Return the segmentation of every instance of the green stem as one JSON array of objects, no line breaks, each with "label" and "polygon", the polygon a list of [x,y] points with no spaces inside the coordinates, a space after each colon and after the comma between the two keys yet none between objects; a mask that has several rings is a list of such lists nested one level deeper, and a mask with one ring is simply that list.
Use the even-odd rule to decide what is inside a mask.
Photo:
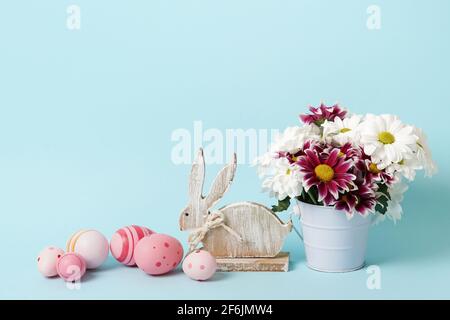
[{"label": "green stem", "polygon": [[317,205],[317,203],[315,199],[314,198],[314,197],[311,192],[311,190],[310,188],[307,192],[307,193],[309,197],[312,201],[314,204],[315,205]]}]

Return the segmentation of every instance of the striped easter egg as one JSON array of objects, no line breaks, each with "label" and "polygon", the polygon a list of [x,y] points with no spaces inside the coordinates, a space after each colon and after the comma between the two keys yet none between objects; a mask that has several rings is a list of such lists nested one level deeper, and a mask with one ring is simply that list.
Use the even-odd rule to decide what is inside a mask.
[{"label": "striped easter egg", "polygon": [[154,233],[153,231],[145,227],[133,225],[119,229],[112,237],[110,243],[110,249],[113,256],[116,260],[125,265],[130,266],[134,266],[136,265],[134,257],[134,249],[139,240]]}]

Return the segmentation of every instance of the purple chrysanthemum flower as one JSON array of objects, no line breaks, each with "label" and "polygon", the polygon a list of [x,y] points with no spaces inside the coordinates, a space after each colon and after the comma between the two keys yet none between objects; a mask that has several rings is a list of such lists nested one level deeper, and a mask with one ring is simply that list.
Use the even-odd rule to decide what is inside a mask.
[{"label": "purple chrysanthemum flower", "polygon": [[335,204],[335,208],[338,210],[343,210],[352,215],[355,211],[359,213],[364,216],[369,212],[373,211],[377,203],[376,199],[376,195],[374,190],[370,184],[359,184],[355,189],[345,193],[341,195],[339,199]]},{"label": "purple chrysanthemum flower", "polygon": [[310,188],[314,186],[317,187],[318,193],[318,201],[323,203],[328,206],[334,204],[339,197],[339,193],[348,192],[354,185],[353,181],[357,177],[348,171],[352,168],[353,161],[340,157],[340,150],[337,148],[333,149],[329,154],[319,153],[313,146],[309,149],[305,150],[305,154],[299,157],[297,164],[300,166],[300,170],[304,175],[304,189],[308,192]]},{"label": "purple chrysanthemum flower", "polygon": [[309,125],[313,123],[319,126],[323,124],[326,120],[330,121],[334,121],[335,118],[338,117],[343,120],[348,112],[336,104],[329,107],[322,103],[318,108],[311,106],[310,105],[309,109],[312,114],[300,115],[300,120]]},{"label": "purple chrysanthemum flower", "polygon": [[393,174],[389,173],[384,169],[379,169],[377,165],[371,161],[370,156],[367,156],[363,151],[358,161],[355,162],[355,170],[359,173],[360,177],[359,178],[363,179],[365,184],[381,183],[390,186],[397,182],[398,178]]}]

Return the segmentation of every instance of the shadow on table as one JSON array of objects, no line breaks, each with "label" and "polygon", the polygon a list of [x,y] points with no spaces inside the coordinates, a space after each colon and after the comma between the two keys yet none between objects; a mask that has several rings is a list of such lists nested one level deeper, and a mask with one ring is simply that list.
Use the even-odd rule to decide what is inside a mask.
[{"label": "shadow on table", "polygon": [[450,259],[450,208],[449,204],[450,190],[448,184],[436,183],[432,180],[422,180],[421,183],[410,185],[410,189],[406,194],[403,204],[404,214],[403,219],[395,224],[388,220],[376,226],[372,227],[369,238],[367,258],[367,263],[380,265],[388,263],[410,262],[445,258]]},{"label": "shadow on table", "polygon": [[[371,228],[367,252],[367,266],[372,264],[379,265],[403,262],[407,263],[416,261],[444,259],[450,260],[450,184],[446,184],[444,179],[439,180],[419,178],[417,182],[411,184],[403,202],[404,214],[402,220],[395,224],[389,219]],[[294,270],[306,264],[303,245],[293,232],[286,241],[284,251],[290,252],[290,270]],[[295,224],[299,229],[297,220]]]}]

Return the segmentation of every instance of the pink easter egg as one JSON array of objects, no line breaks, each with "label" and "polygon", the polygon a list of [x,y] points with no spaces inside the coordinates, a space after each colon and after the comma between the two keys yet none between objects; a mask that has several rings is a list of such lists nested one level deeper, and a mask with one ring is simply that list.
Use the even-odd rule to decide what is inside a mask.
[{"label": "pink easter egg", "polygon": [[119,229],[112,237],[110,243],[110,250],[114,258],[121,263],[128,266],[135,266],[134,251],[136,245],[141,239],[154,233],[153,231],[145,227],[133,225]]},{"label": "pink easter egg", "polygon": [[83,257],[86,262],[87,269],[93,269],[97,268],[104,263],[109,253],[109,245],[108,241],[104,235],[99,232],[95,230],[81,230],[72,235],[67,244],[67,252],[73,252],[77,253]]},{"label": "pink easter egg", "polygon": [[190,278],[194,280],[203,281],[210,279],[215,273],[217,269],[217,265],[216,260],[208,251],[204,250],[196,250],[190,254],[184,259],[182,267],[185,274]]},{"label": "pink easter egg", "polygon": [[47,247],[40,252],[37,259],[38,269],[41,274],[46,277],[54,277],[58,275],[56,266],[57,264],[57,260],[64,254],[63,250],[54,246],[49,246],[51,247]]},{"label": "pink easter egg", "polygon": [[180,242],[176,239],[170,236],[162,234],[153,234],[140,240],[136,246],[134,253],[135,260],[138,267],[146,273],[152,275],[159,275],[167,273],[176,268],[183,258],[183,248]]},{"label": "pink easter egg", "polygon": [[78,281],[83,277],[86,272],[86,264],[85,260],[81,255],[74,253],[66,253],[58,259],[57,266],[57,271],[60,277],[69,282]]}]

